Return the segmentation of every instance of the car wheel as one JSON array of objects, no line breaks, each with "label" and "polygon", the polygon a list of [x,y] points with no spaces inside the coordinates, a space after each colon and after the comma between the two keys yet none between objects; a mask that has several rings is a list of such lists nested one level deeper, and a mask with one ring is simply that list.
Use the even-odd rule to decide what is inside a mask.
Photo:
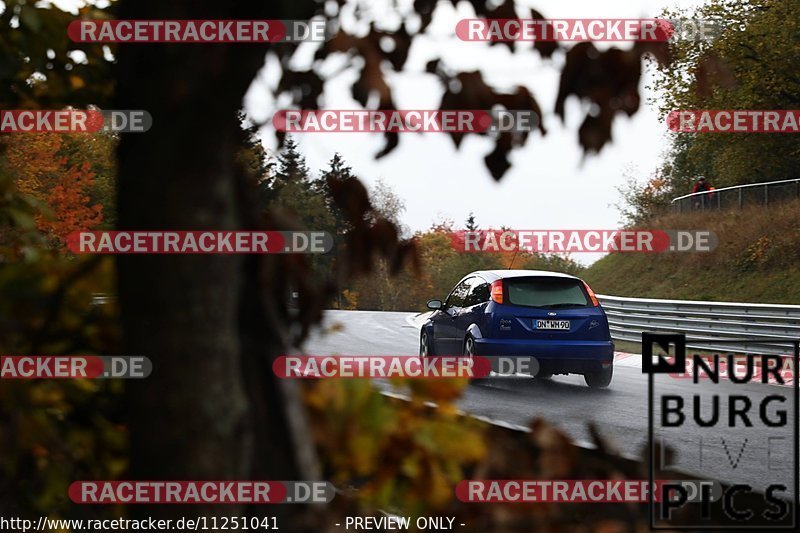
[{"label": "car wheel", "polygon": [[471,336],[467,336],[464,342],[463,351],[463,356],[468,357],[474,357],[475,353],[475,345],[474,340]]},{"label": "car wheel", "polygon": [[[465,339],[463,346],[462,355],[465,357],[469,357],[471,358],[475,356],[475,342],[473,337],[468,335]],[[477,384],[484,384],[489,382],[489,378],[485,377],[478,378],[474,377],[470,379],[470,383]]]},{"label": "car wheel", "polygon": [[588,373],[584,375],[585,383],[591,388],[605,388],[609,386],[613,375],[613,366],[609,366],[609,367],[598,372]]},{"label": "car wheel", "polygon": [[420,336],[419,356],[422,358],[435,356],[432,347],[430,338],[427,332],[423,331]]}]

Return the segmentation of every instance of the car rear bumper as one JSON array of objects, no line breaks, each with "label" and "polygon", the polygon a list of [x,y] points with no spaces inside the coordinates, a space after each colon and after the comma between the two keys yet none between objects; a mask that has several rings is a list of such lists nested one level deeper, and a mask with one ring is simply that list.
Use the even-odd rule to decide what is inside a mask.
[{"label": "car rear bumper", "polygon": [[[537,368],[550,373],[578,373],[595,372],[607,367],[613,363],[614,355],[614,346],[613,341],[545,341],[515,340],[475,339],[476,354],[491,359],[508,358],[535,359]],[[493,370],[498,371],[495,367],[497,362],[493,361]]]}]

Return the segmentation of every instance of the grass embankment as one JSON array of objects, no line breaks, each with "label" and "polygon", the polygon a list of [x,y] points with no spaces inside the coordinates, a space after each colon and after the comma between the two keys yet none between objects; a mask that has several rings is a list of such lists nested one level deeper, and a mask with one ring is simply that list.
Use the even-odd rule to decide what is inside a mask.
[{"label": "grass embankment", "polygon": [[737,210],[700,212],[691,214],[668,214],[653,220],[646,229],[663,230],[711,230],[719,238],[719,245],[713,252],[671,252],[655,254],[633,253],[617,253],[608,255],[595,263],[582,273],[583,278],[600,294],[634,297],[723,301],[800,304],[800,200],[764,207],[755,206]]}]

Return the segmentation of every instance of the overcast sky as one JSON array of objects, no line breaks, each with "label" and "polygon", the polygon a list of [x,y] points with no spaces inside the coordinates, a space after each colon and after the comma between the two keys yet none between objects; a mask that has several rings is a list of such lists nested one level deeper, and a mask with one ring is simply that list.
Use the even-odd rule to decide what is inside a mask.
[{"label": "overcast sky", "polygon": [[[401,134],[399,148],[380,161],[373,158],[385,144],[382,134],[340,133],[308,133],[295,136],[312,170],[324,169],[335,152],[339,152],[362,180],[371,185],[380,177],[406,202],[402,220],[411,231],[428,229],[435,220],[451,219],[461,226],[471,210],[482,228],[506,226],[517,229],[613,229],[619,226],[618,187],[624,183],[627,168],[643,180],[657,168],[671,135],[648,100],[654,95],[645,88],[652,80],[652,66],[646,70],[641,83],[642,107],[632,119],[620,114],[613,125],[613,141],[598,155],[584,157],[576,138],[587,105],[572,97],[567,101],[565,125],[553,113],[563,55],[544,61],[533,51],[511,53],[506,47],[457,40],[453,31],[459,19],[475,17],[470,4],[461,1],[455,9],[450,2],[441,2],[426,36],[415,39],[403,73],[385,72],[399,109],[437,109],[443,91],[436,77],[424,72],[425,63],[437,56],[450,71],[480,70],[488,83],[495,88],[512,90],[517,84],[529,87],[542,108],[547,137],[534,132],[526,144],[511,154],[512,167],[499,184],[492,179],[482,160],[493,148],[493,141],[473,135],[467,136],[458,151],[449,136],[439,133]],[[652,18],[666,8],[692,8],[702,4],[703,0],[578,0],[556,2],[541,0],[518,0],[519,13],[532,6],[550,18]],[[326,79],[323,109],[359,109],[359,104],[351,98],[350,87],[358,76],[358,69],[342,69],[345,56],[338,54],[315,66]],[[281,70],[271,55],[255,79],[243,102],[249,115],[261,123],[288,103],[274,101],[270,89],[276,86]],[[382,29],[393,29],[400,20],[384,5],[395,0],[372,0],[363,3]],[[302,44],[295,63],[296,68],[309,68],[316,44]],[[273,154],[276,147],[274,132],[268,125],[261,130],[264,146]],[[573,257],[585,264],[599,258],[598,254],[579,254]],[[74,10],[79,0],[55,0],[58,5]],[[396,0],[408,10],[413,0]],[[631,43],[618,43],[621,48],[629,47]]]},{"label": "overcast sky", "polygon": [[[439,133],[400,134],[400,146],[382,160],[373,159],[385,142],[380,134],[344,133],[308,133],[295,136],[312,169],[324,168],[334,153],[339,152],[360,178],[369,184],[382,177],[405,202],[406,210],[401,219],[413,231],[427,229],[436,219],[451,218],[460,226],[472,210],[481,228],[506,226],[521,229],[610,229],[618,227],[620,216],[615,205],[620,199],[616,188],[624,182],[624,170],[630,167],[644,179],[657,167],[671,135],[653,107],[645,102],[653,94],[644,88],[653,78],[649,68],[642,81],[643,106],[632,119],[620,114],[613,125],[613,141],[599,155],[584,157],[577,141],[577,133],[586,105],[573,96],[567,101],[565,125],[553,113],[563,56],[544,61],[534,52],[510,53],[506,47],[459,41],[452,37],[457,20],[475,16],[470,6],[464,1],[454,10],[448,2],[441,2],[429,31],[435,36],[415,39],[404,73],[387,73],[398,109],[437,109],[443,91],[436,77],[424,73],[425,62],[439,55],[450,70],[480,70],[491,86],[510,89],[519,84],[529,87],[542,108],[548,135],[532,134],[526,145],[512,152],[512,166],[499,184],[494,181],[483,164],[483,157],[494,148],[491,140],[470,135],[457,151],[448,135]],[[690,8],[701,4],[703,0],[612,0],[600,3],[595,0],[573,0],[557,3],[533,0],[517,4],[535,7],[548,18],[647,18],[657,16],[664,7]],[[246,110],[254,119],[262,121],[287,102],[275,102],[267,89],[277,84],[278,65],[268,62],[245,97]],[[350,87],[359,74],[353,69],[336,75],[326,82],[323,107],[331,109],[357,109],[361,106],[351,98]],[[262,128],[262,141],[270,151],[277,145],[272,127]],[[320,69],[323,74],[341,69],[342,58],[331,57]],[[296,65],[308,68],[313,45],[304,45]],[[599,256],[595,254],[573,257],[586,264]],[[619,47],[629,47],[631,43],[619,43]]]}]

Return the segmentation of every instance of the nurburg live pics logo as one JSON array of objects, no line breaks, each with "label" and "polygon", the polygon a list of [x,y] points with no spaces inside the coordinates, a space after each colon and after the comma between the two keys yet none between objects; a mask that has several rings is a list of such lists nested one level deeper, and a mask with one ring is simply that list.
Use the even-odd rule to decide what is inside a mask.
[{"label": "nurburg live pics logo", "polygon": [[[699,490],[700,494],[688,494],[686,488],[667,483],[661,488],[662,494],[650,500],[650,528],[656,530],[798,530],[798,454],[798,408],[800,393],[796,374],[791,387],[769,387],[770,376],[783,385],[783,365],[793,363],[796,371],[800,354],[800,341],[791,339],[712,340],[714,345],[731,345],[730,349],[742,353],[732,343],[749,345],[756,342],[782,348],[793,346],[794,356],[746,354],[746,367],[737,369],[733,362],[734,354],[715,349],[711,357],[694,354],[687,358],[686,350],[687,340],[684,334],[642,333],[642,369],[648,376],[648,419],[649,477],[651,486],[658,470],[665,469],[666,447],[675,449],[676,459],[692,460],[686,445],[699,442],[699,462],[704,472],[723,479],[722,497],[713,497],[708,490]],[[655,400],[654,382],[657,374],[683,374],[691,370],[692,379],[684,381],[687,386],[663,391]],[[724,480],[738,478],[758,481],[728,483]],[[729,363],[720,365],[720,359],[726,359]],[[658,380],[663,389],[665,382]]]}]

